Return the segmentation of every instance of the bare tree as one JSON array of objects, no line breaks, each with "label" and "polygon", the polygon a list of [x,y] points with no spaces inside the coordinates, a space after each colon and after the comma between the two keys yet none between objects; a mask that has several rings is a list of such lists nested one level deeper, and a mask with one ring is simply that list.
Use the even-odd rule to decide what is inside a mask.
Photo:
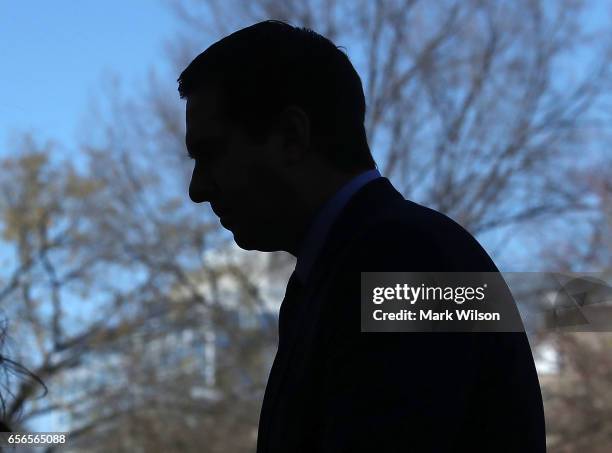
[{"label": "bare tree", "polygon": [[[42,147],[26,137],[22,151],[1,162],[0,215],[3,239],[14,250],[0,276],[0,299],[14,323],[20,359],[47,383],[51,392],[43,404],[33,401],[34,388],[18,385],[9,414],[23,412],[24,422],[53,411],[69,414],[78,451],[173,451],[201,451],[203,441],[209,451],[252,451],[259,405],[275,344],[275,324],[265,316],[264,284],[254,269],[258,259],[250,253],[224,265],[207,259],[205,252],[227,250],[230,242],[208,209],[191,205],[185,196],[191,164],[184,158],[184,106],[179,102],[174,81],[180,70],[209,43],[255,21],[272,18],[311,27],[345,47],[363,79],[367,103],[367,132],[381,172],[393,180],[405,196],[445,212],[477,234],[497,237],[505,246],[509,230],[515,239],[518,226],[539,230],[550,222],[601,213],[600,205],[593,201],[594,187],[575,174],[577,148],[599,156],[608,144],[604,93],[610,88],[609,42],[600,40],[592,48],[595,60],[572,80],[572,59],[582,58],[595,37],[586,35],[578,19],[585,6],[578,1],[403,1],[262,0],[207,1],[169,0],[184,28],[167,48],[172,76],[168,82],[152,70],[146,83],[126,95],[115,79],[104,90],[105,106],[84,121],[83,131],[100,131],[101,137],[85,136],[78,152],[85,170],[77,171],[76,161],[56,162],[53,143]],[[282,290],[291,256],[272,253],[272,284]],[[215,331],[218,350],[214,360],[198,347],[210,343],[210,331]],[[605,167],[597,166],[586,180],[606,181]],[[246,307],[253,324],[241,325],[238,307]],[[607,232],[590,236],[596,254]],[[558,244],[542,241],[541,256]],[[210,382],[210,363],[215,363],[214,383]],[[222,289],[225,278],[231,281],[229,293]]]},{"label": "bare tree", "polygon": [[[581,192],[556,176],[568,157],[573,156],[576,149],[589,144],[592,130],[607,130],[608,126],[593,110],[610,86],[610,41],[586,32],[579,21],[583,2],[565,1],[550,3],[533,0],[509,2],[485,1],[454,1],[422,2],[411,0],[345,2],[330,0],[294,1],[213,1],[171,0],[170,4],[184,24],[184,41],[168,47],[178,67],[202,50],[202,39],[211,40],[232,29],[265,19],[279,19],[315,29],[346,48],[361,75],[366,89],[368,137],[383,174],[394,180],[408,197],[446,213],[478,235],[519,223],[538,221],[591,207]],[[589,47],[596,55],[578,80],[574,80],[572,60],[584,57]]]},{"label": "bare tree", "polygon": [[[237,325],[236,314],[227,304],[229,298],[239,297],[238,303],[247,316],[256,317],[262,300],[252,271],[230,262],[210,268],[203,253],[216,241],[216,226],[180,211],[183,205],[164,192],[157,178],[132,162],[132,157],[120,148],[83,148],[82,153],[90,167],[78,173],[72,161],[53,161],[53,143],[39,147],[31,136],[25,136],[22,149],[0,163],[3,171],[0,208],[4,246],[14,251],[13,265],[2,268],[0,298],[13,322],[12,337],[19,338],[14,354],[50,387],[48,398],[37,401],[37,383],[27,380],[16,382],[6,409],[7,419],[24,427],[34,418],[54,411],[69,416],[73,443],[82,438],[91,451],[108,450],[112,435],[101,441],[110,428],[147,421],[148,430],[124,435],[119,445],[129,452],[137,440],[153,441],[150,429],[156,425],[170,427],[162,418],[172,417],[174,429],[159,435],[158,451],[170,451],[164,447],[184,439],[191,419],[193,436],[202,436],[202,426],[209,425],[211,433],[233,432],[236,445],[252,444],[252,428],[256,421],[256,408],[272,351],[265,348],[273,343],[275,332],[270,319],[256,318],[250,330]],[[215,361],[216,381],[207,383],[209,358],[200,354],[201,346],[212,342],[207,336],[214,326],[214,332],[239,351],[221,355]],[[244,417],[228,419],[226,424],[214,419],[214,414],[241,398]],[[221,281],[229,280],[231,294],[220,294]],[[199,386],[205,392],[198,397],[192,396]],[[194,366],[199,359],[205,366]],[[197,442],[188,445],[195,450]]]},{"label": "bare tree", "polygon": [[[610,87],[610,39],[602,31],[588,30],[580,18],[593,4],[577,1],[546,2],[537,0],[499,1],[450,1],[428,2],[409,0],[354,1],[324,0],[298,1],[262,1],[168,0],[184,27],[179,39],[167,46],[178,72],[209,43],[237,29],[265,19],[278,19],[315,29],[346,49],[364,82],[367,105],[366,125],[370,144],[382,173],[394,181],[406,197],[444,212],[495,247],[492,252],[503,267],[515,270],[605,270],[610,266],[610,210],[601,197],[609,188],[611,161],[605,158],[610,141],[610,111],[606,95]],[[537,334],[532,344],[553,342],[567,362],[585,370],[584,363],[598,364],[598,368],[582,372],[577,380],[567,379],[561,390],[545,386],[549,432],[559,451],[575,451],[600,445],[605,451],[610,415],[601,407],[601,394],[609,385],[610,364],[600,356],[606,352],[606,335],[591,334],[595,341],[580,341],[573,335],[559,337]],[[585,392],[585,373],[597,376],[598,385]],[[584,397],[581,411],[566,401],[580,394]],[[574,413],[574,429],[569,429],[560,415]],[[556,405],[564,396],[566,404]]]},{"label": "bare tree", "polygon": [[[612,430],[612,400],[609,396],[612,383],[612,333],[608,331],[580,332],[542,332],[540,343],[553,348],[555,369],[541,377],[547,420],[547,428],[549,435],[549,451],[553,453],[569,453],[585,451],[604,452],[610,449],[610,434]],[[586,241],[578,242],[569,237],[557,242],[556,246],[548,248],[542,257],[550,266],[567,272],[596,272],[609,286],[612,281],[612,188],[609,177],[602,175],[601,168],[612,168],[609,156],[603,156],[594,162],[571,172],[570,178],[590,193],[594,204],[598,207],[581,226],[587,229]],[[596,307],[600,318],[612,322],[612,306],[603,302]]]}]

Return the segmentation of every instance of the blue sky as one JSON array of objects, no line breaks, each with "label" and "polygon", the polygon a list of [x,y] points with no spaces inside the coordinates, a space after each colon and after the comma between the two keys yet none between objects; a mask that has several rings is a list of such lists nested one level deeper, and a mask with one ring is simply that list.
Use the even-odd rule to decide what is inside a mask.
[{"label": "blue sky", "polygon": [[[122,81],[132,84],[142,81],[150,68],[165,69],[168,61],[163,49],[164,41],[172,37],[177,27],[176,19],[162,0],[107,0],[101,1],[87,0],[19,1],[0,0],[0,58],[2,70],[0,81],[0,159],[12,154],[12,139],[24,132],[34,132],[38,144],[52,139],[68,149],[76,146],[78,139],[77,128],[83,123],[78,120],[89,110],[91,100],[99,95],[104,77],[111,74],[117,75]],[[39,421],[41,429],[58,426],[52,414]],[[6,249],[0,246],[0,256],[6,256]]]},{"label": "blue sky", "polygon": [[[32,130],[40,140],[53,139],[69,148],[76,144],[80,117],[88,110],[90,99],[100,93],[104,74],[115,74],[130,85],[141,82],[149,69],[167,70],[167,60],[163,48],[164,40],[172,38],[179,24],[164,0],[97,0],[0,0],[0,62],[2,69],[0,81],[0,159],[11,153],[10,140],[13,135]],[[609,21],[612,4],[609,0],[593,0],[594,7],[585,18],[585,24],[597,28]]]},{"label": "blue sky", "polygon": [[[168,69],[167,57],[164,52],[164,42],[174,36],[180,25],[165,0],[55,0],[51,1],[15,0],[0,0],[0,60],[3,68],[0,83],[0,159],[14,152],[11,139],[27,131],[33,132],[39,144],[51,139],[57,141],[61,148],[70,150],[77,148],[79,127],[96,125],[80,121],[91,107],[91,100],[101,96],[104,76],[115,75],[129,86],[143,82],[149,69],[154,68],[162,72]],[[603,28],[611,19],[612,3],[608,0],[589,0],[584,22],[589,28]],[[576,69],[583,66],[574,59],[573,64]]]},{"label": "blue sky", "polygon": [[[164,42],[172,38],[180,26],[166,0],[55,0],[51,1],[15,0],[0,0],[0,59],[2,66],[0,85],[0,159],[14,152],[11,140],[26,131],[34,132],[38,144],[52,138],[65,149],[74,149],[79,141],[77,129],[85,124],[90,128],[96,125],[80,121],[91,107],[91,100],[101,96],[104,76],[115,75],[127,85],[142,83],[149,69],[154,68],[162,72],[168,69],[167,57],[164,52]],[[591,29],[603,27],[610,22],[612,3],[608,0],[589,0],[583,23]],[[571,62],[577,70],[583,66],[578,58]]]},{"label": "blue sky", "polygon": [[103,75],[113,73],[130,84],[142,79],[150,67],[164,68],[166,60],[163,51],[163,41],[172,36],[178,25],[168,6],[160,0],[114,0],[94,1],[62,0],[44,1],[20,0],[16,1],[0,1],[0,57],[2,64],[2,76],[0,86],[0,157],[7,154],[11,132],[34,131],[41,140],[54,139],[67,145],[75,141],[75,131],[79,116],[87,110],[89,99],[100,87]]},{"label": "blue sky", "polygon": [[[20,1],[0,0],[0,60],[3,68],[0,83],[0,157],[10,151],[8,139],[15,133],[33,131],[41,140],[54,139],[69,147],[76,142],[75,130],[79,125],[79,117],[87,111],[91,97],[100,91],[103,75],[117,74],[122,81],[132,84],[142,81],[148,68],[165,69],[167,59],[163,52],[164,40],[171,38],[179,25],[166,2],[162,0],[108,0],[102,1],[86,0]],[[590,0],[591,9],[585,18],[586,23],[597,28],[609,19],[612,5],[606,0]]]}]

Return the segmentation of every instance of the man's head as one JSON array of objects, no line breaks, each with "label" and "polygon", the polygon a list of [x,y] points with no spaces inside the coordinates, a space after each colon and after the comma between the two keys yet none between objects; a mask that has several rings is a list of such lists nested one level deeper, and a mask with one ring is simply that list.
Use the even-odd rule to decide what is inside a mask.
[{"label": "man's head", "polygon": [[194,202],[209,201],[224,226],[233,232],[238,245],[246,249],[294,251],[314,212],[341,184],[362,171],[376,167],[367,143],[364,125],[365,101],[360,79],[347,56],[330,41],[308,29],[293,27],[280,21],[265,21],[235,32],[214,44],[192,61],[178,79],[180,96],[187,99],[186,118],[187,124],[186,145],[195,162],[189,193]]}]

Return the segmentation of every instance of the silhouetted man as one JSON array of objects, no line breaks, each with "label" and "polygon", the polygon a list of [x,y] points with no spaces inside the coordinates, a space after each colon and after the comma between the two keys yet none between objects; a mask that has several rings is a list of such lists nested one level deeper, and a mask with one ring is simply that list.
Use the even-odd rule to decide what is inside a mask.
[{"label": "silhouetted man", "polygon": [[542,400],[531,351],[525,333],[361,333],[360,328],[360,271],[452,271],[497,272],[495,265],[472,236],[448,217],[405,199],[376,169],[364,130],[365,100],[360,79],[347,56],[330,41],[310,30],[268,20],[238,31],[209,47],[189,64],[179,78],[179,94],[186,99],[187,150],[196,161],[188,194],[194,202],[210,202],[222,225],[233,233],[236,243],[245,250],[286,251],[298,258],[279,314],[279,347],[267,384],[261,412],[257,445],[257,452],[540,452],[545,450]]}]

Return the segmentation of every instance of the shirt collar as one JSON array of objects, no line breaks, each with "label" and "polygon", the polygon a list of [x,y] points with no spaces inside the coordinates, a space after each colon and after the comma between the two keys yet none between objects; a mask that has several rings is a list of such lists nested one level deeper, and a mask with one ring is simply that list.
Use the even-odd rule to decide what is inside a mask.
[{"label": "shirt collar", "polygon": [[325,202],[321,209],[317,212],[301,245],[298,253],[295,271],[301,283],[305,283],[330,229],[342,210],[351,198],[358,190],[371,181],[382,176],[377,169],[372,169],[357,175],[336,192],[329,200]]}]

